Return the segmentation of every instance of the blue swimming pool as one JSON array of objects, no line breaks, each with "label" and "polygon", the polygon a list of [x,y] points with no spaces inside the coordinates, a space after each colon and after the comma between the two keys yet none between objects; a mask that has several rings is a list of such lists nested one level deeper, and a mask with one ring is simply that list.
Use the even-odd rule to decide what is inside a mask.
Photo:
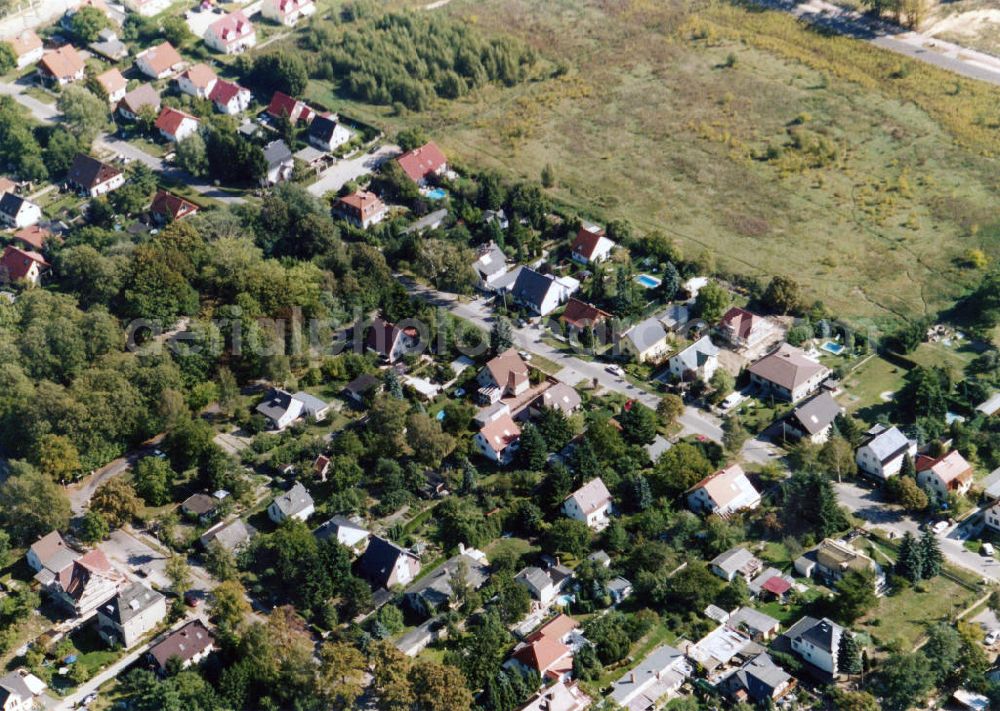
[{"label": "blue swimming pool", "polygon": [[821,349],[826,351],[835,355],[839,355],[845,350],[845,346],[837,343],[833,341],[827,341],[821,345]]},{"label": "blue swimming pool", "polygon": [[433,188],[426,193],[426,198],[433,200],[441,200],[445,199],[448,195],[447,191],[442,188]]},{"label": "blue swimming pool", "polygon": [[635,277],[635,281],[636,281],[647,289],[652,289],[657,287],[661,284],[661,280],[655,277],[645,274],[640,274]]},{"label": "blue swimming pool", "polygon": [[558,596],[555,600],[555,604],[561,607],[568,607],[575,600],[574,596],[569,594],[565,594]]}]

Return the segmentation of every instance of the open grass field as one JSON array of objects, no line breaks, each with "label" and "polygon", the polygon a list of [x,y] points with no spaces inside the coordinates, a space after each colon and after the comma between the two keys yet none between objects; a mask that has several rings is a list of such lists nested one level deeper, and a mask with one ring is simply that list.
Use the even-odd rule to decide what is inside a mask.
[{"label": "open grass field", "polygon": [[994,156],[1000,154],[1000,94],[989,88],[846,38],[823,36],[781,13],[759,12],[734,3],[639,0],[454,0],[439,10],[490,33],[513,33],[566,72],[511,88],[489,87],[453,103],[441,101],[423,113],[398,115],[390,108],[354,103],[336,95],[334,83],[312,81],[308,98],[393,130],[416,124],[426,129],[457,164],[497,169],[510,176],[537,179],[547,163],[557,175],[549,196],[595,219],[626,218],[642,231],[660,230],[677,239],[688,256],[710,251],[721,268],[767,279],[776,272],[798,278],[811,298],[821,299],[836,313],[858,324],[886,325],[945,307],[975,281],[979,273],[960,264],[969,248],[981,247],[992,257],[1000,256],[1000,236],[991,207],[1000,179]]},{"label": "open grass field", "polygon": [[856,625],[856,629],[869,633],[880,646],[897,642],[903,650],[911,650],[925,633],[927,626],[941,620],[951,619],[976,599],[976,594],[943,577],[939,576],[928,581],[924,581],[916,588],[911,588],[890,596],[879,598],[878,606]]}]

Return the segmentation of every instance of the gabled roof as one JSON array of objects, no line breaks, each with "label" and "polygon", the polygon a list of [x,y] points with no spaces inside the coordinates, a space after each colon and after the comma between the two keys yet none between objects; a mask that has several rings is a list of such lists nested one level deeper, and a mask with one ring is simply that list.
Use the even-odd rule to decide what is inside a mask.
[{"label": "gabled roof", "polygon": [[517,299],[533,306],[539,311],[550,290],[557,287],[555,280],[528,267],[524,267],[520,270],[514,283],[511,288],[511,292]]},{"label": "gabled roof", "polygon": [[574,388],[563,382],[558,382],[541,394],[535,405],[548,407],[560,410],[563,414],[568,415],[580,407],[582,400],[579,394]]},{"label": "gabled roof", "polygon": [[491,241],[488,245],[481,246],[477,259],[473,264],[473,268],[482,275],[488,277],[503,271],[506,267],[506,256],[501,248]]},{"label": "gabled roof", "polygon": [[0,268],[9,279],[13,281],[25,278],[28,274],[33,264],[37,264],[44,268],[50,266],[41,255],[32,251],[22,250],[12,245],[7,245],[0,259]]},{"label": "gabled roof", "polygon": [[35,32],[31,29],[26,29],[8,40],[16,56],[20,57],[42,47],[43,45],[41,40]]},{"label": "gabled roof", "polygon": [[529,379],[529,368],[516,349],[512,347],[494,357],[486,363],[485,368],[495,383],[502,388],[512,385],[517,385]]},{"label": "gabled roof", "polygon": [[373,536],[359,562],[359,568],[363,576],[374,583],[384,587],[389,580],[399,558],[406,557],[419,561],[417,556],[386,539],[378,536]]},{"label": "gabled roof", "polygon": [[528,584],[529,587],[540,591],[553,584],[550,574],[540,568],[534,566],[530,566],[521,570],[515,577],[515,581],[522,581]]},{"label": "gabled roof", "polygon": [[644,352],[663,341],[667,338],[668,334],[659,320],[655,317],[651,317],[636,324],[626,331],[623,337],[629,340],[639,353]]},{"label": "gabled roof", "polygon": [[570,648],[555,637],[545,636],[527,643],[514,652],[513,656],[525,666],[542,674],[551,669],[561,660],[571,654]]},{"label": "gabled roof", "polygon": [[119,103],[119,107],[137,115],[142,108],[146,106],[152,107],[154,110],[158,110],[161,104],[160,95],[152,84],[148,83],[144,83],[126,93]]},{"label": "gabled roof", "polygon": [[903,433],[895,426],[889,427],[878,425],[868,431],[868,437],[862,444],[870,449],[883,465],[901,455],[910,449],[911,443]]},{"label": "gabled roof", "polygon": [[593,512],[607,505],[611,500],[611,495],[601,478],[598,477],[591,480],[565,498],[566,500],[573,499],[585,515]]},{"label": "gabled roof", "polygon": [[725,509],[747,505],[759,498],[759,494],[750,482],[741,466],[737,464],[733,464],[710,475],[689,489],[688,493],[704,488],[707,494],[718,509]]},{"label": "gabled roof", "polygon": [[776,629],[779,625],[779,620],[753,608],[743,606],[731,616],[727,622],[728,626],[738,629],[743,625],[752,632],[759,632],[763,633]]},{"label": "gabled roof", "polygon": [[30,546],[29,550],[33,552],[43,566],[48,567],[48,563],[58,554],[63,551],[72,551],[59,532],[54,530],[39,539]]},{"label": "gabled roof", "polygon": [[304,486],[299,482],[295,482],[295,484],[286,492],[275,498],[273,502],[280,512],[286,516],[291,517],[301,512],[314,505],[314,502],[311,496]]},{"label": "gabled roof", "polygon": [[740,307],[731,307],[722,317],[719,322],[720,326],[730,330],[741,339],[746,339],[755,330],[769,327],[769,324],[765,318]]},{"label": "gabled roof", "polygon": [[117,68],[111,68],[96,77],[96,80],[109,96],[110,95],[127,87],[127,81]]},{"label": "gabled roof", "polygon": [[148,49],[136,56],[137,61],[142,59],[157,76],[184,62],[182,58],[170,42],[165,41],[160,44]]},{"label": "gabled roof", "polygon": [[717,357],[719,353],[719,348],[712,343],[711,339],[708,335],[704,335],[692,344],[672,357],[672,360],[677,360],[685,371],[696,371],[704,366],[709,359]]},{"label": "gabled roof", "polygon": [[710,562],[710,565],[716,567],[730,575],[734,574],[755,561],[759,564],[758,559],[747,548],[741,547],[735,547],[719,555]]},{"label": "gabled roof", "polygon": [[791,415],[798,428],[811,435],[821,432],[832,424],[841,411],[841,407],[829,392],[824,391],[796,408]]},{"label": "gabled roof", "polygon": [[79,600],[83,595],[91,578],[96,576],[118,581],[122,576],[111,565],[104,553],[99,549],[93,549],[75,560],[72,565],[60,570],[55,578],[64,593],[73,600]]},{"label": "gabled roof", "polygon": [[828,618],[818,619],[805,616],[793,625],[785,634],[790,640],[800,639],[808,642],[820,649],[830,653],[836,653],[839,648],[839,642],[844,629]]},{"label": "gabled roof", "polygon": [[209,648],[214,644],[214,636],[200,619],[196,619],[185,625],[158,644],[152,647],[149,653],[163,669],[171,658],[177,657],[186,662],[192,659]]},{"label": "gabled roof", "polygon": [[193,203],[181,197],[160,188],[155,195],[150,208],[151,213],[163,215],[173,220],[179,219],[194,213],[198,211],[198,207]]},{"label": "gabled roof", "polygon": [[139,582],[133,582],[122,590],[110,600],[99,608],[99,612],[119,625],[125,625],[132,619],[153,607],[160,601],[165,599],[162,594],[149,588]]},{"label": "gabled roof", "polygon": [[610,248],[614,246],[614,242],[606,237],[603,229],[591,224],[590,226],[581,226],[572,245],[572,251],[589,261],[593,259],[598,252]]},{"label": "gabled roof", "polygon": [[668,645],[662,645],[654,650],[635,667],[631,672],[627,672],[614,683],[610,698],[616,703],[629,707],[629,702],[640,696],[646,697],[638,708],[646,708],[652,706],[670,689],[665,687],[662,694],[655,690],[647,694],[647,690],[668,682],[679,684],[685,675],[676,668],[684,662],[684,654],[679,650]]},{"label": "gabled roof", "polygon": [[610,314],[592,305],[575,298],[570,298],[566,306],[563,314],[561,320],[581,330],[599,323],[612,316]]},{"label": "gabled roof", "polygon": [[0,213],[15,218],[26,205],[34,204],[22,197],[9,192],[5,192],[0,195]]},{"label": "gabled roof", "polygon": [[[26,678],[21,676],[17,671],[13,671],[0,678],[0,708],[6,708],[6,702],[11,697],[17,697],[24,701],[29,701],[36,695],[26,682]],[[12,704],[11,708],[17,708],[19,704]]]},{"label": "gabled roof", "polygon": [[200,516],[215,511],[218,506],[219,502],[213,497],[203,493],[195,493],[182,502],[181,507],[184,511],[194,515]]},{"label": "gabled roof", "polygon": [[271,388],[260,403],[256,406],[256,412],[273,421],[277,421],[289,410],[292,405],[292,395],[284,390],[276,388]]},{"label": "gabled roof", "polygon": [[303,102],[277,90],[273,95],[271,100],[267,109],[267,113],[275,118],[287,117],[290,121],[295,122],[302,120],[309,122],[314,112],[310,107]]},{"label": "gabled roof", "polygon": [[429,175],[434,173],[447,163],[447,159],[435,143],[431,141],[424,145],[407,152],[397,158],[397,162],[410,179],[418,183]]},{"label": "gabled roof", "polygon": [[333,136],[338,124],[338,117],[334,115],[317,116],[310,125],[309,136],[323,143],[328,143]]},{"label": "gabled roof", "polygon": [[203,546],[207,548],[212,542],[216,542],[225,550],[232,551],[248,541],[257,532],[254,528],[238,518],[228,523],[220,523],[205,532],[200,539]]},{"label": "gabled roof", "polygon": [[223,17],[215,22],[209,27],[207,32],[212,34],[225,44],[230,44],[254,33],[254,28],[251,22],[241,10],[237,10]]},{"label": "gabled roof", "polygon": [[953,481],[969,479],[972,475],[972,467],[957,450],[953,450],[937,459],[923,455],[918,456],[915,466],[917,472],[931,471],[945,484],[949,484]]},{"label": "gabled roof", "polygon": [[731,689],[742,689],[753,701],[762,702],[772,699],[776,691],[792,681],[792,677],[776,664],[768,654],[763,652],[748,660],[726,680],[726,685]]},{"label": "gabled roof", "polygon": [[75,76],[84,69],[84,62],[82,58],[72,45],[68,44],[46,53],[38,64],[45,72],[58,79],[69,78]]},{"label": "gabled roof", "polygon": [[396,348],[397,342],[404,334],[414,338],[418,336],[416,329],[399,329],[393,324],[377,316],[371,326],[366,332],[365,339],[365,345],[386,358],[390,357]]},{"label": "gabled roof", "polygon": [[279,139],[270,142],[265,147],[263,151],[265,161],[270,169],[293,160],[293,156],[291,150],[283,140]]},{"label": "gabled roof", "polygon": [[313,531],[317,539],[322,540],[329,538],[337,539],[339,531],[348,530],[369,535],[369,531],[345,516],[336,515],[319,526]]},{"label": "gabled roof", "polygon": [[213,87],[208,97],[212,101],[221,105],[226,105],[241,92],[249,91],[236,83],[220,79]]},{"label": "gabled roof", "polygon": [[175,136],[177,132],[185,121],[193,121],[198,124],[198,119],[186,113],[171,107],[165,107],[155,122],[155,127],[162,132],[168,135]]},{"label": "gabled roof", "polygon": [[313,0],[272,0],[272,2],[279,15],[284,16],[293,12],[299,11],[303,8],[314,4]]},{"label": "gabled roof", "polygon": [[480,428],[479,433],[490,447],[498,454],[502,452],[521,436],[521,430],[509,414],[504,414]]},{"label": "gabled roof", "polygon": [[191,82],[197,89],[205,90],[218,80],[216,73],[206,63],[199,63],[190,67],[181,74],[179,78],[185,78]]},{"label": "gabled roof", "polygon": [[381,385],[382,381],[378,378],[369,374],[362,374],[353,380],[344,387],[344,391],[355,396],[359,396]]},{"label": "gabled roof", "polygon": [[359,214],[363,214],[368,211],[384,206],[384,204],[378,196],[373,192],[363,190],[359,190],[351,194],[338,198],[337,203],[347,207]]},{"label": "gabled roof", "polygon": [[786,389],[790,392],[817,375],[824,372],[830,372],[827,367],[808,357],[802,350],[784,342],[777,350],[755,362],[749,369],[750,373]]}]

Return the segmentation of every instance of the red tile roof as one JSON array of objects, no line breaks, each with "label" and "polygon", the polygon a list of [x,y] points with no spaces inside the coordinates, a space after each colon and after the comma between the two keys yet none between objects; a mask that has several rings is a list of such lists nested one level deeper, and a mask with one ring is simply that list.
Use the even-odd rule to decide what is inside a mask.
[{"label": "red tile roof", "polygon": [[583,329],[588,326],[592,326],[610,317],[610,314],[594,306],[572,297],[567,304],[561,320],[579,329]]},{"label": "red tile roof", "polygon": [[77,51],[72,46],[68,44],[45,54],[39,63],[43,70],[58,79],[71,78],[84,69],[84,61]]},{"label": "red tile roof", "polygon": [[302,102],[279,91],[276,91],[267,109],[267,113],[275,118],[285,117],[293,123],[301,120],[310,123],[316,114],[309,106]]},{"label": "red tile roof", "polygon": [[13,236],[15,240],[19,241],[28,246],[35,251],[40,251],[44,249],[45,243],[53,235],[50,231],[38,225],[33,225],[15,232]]},{"label": "red tile roof", "polygon": [[235,11],[213,23],[209,29],[213,34],[226,44],[230,44],[243,38],[253,33],[254,29],[252,24],[242,11]]},{"label": "red tile roof", "polygon": [[198,63],[183,72],[180,76],[186,78],[198,89],[205,89],[218,79],[216,73],[207,65],[203,63]]},{"label": "red tile roof", "polygon": [[762,586],[762,589],[776,595],[781,596],[788,592],[791,588],[791,584],[781,577],[777,575],[767,580]]},{"label": "red tile roof", "polygon": [[605,238],[605,233],[603,229],[597,228],[596,231],[592,231],[583,226],[581,226],[571,248],[574,253],[580,255],[588,260],[592,259],[597,248],[602,238]]},{"label": "red tile roof", "polygon": [[159,75],[182,63],[182,58],[177,51],[170,43],[166,41],[141,53],[136,58],[144,58],[146,62],[155,74]]},{"label": "red tile roof", "polygon": [[223,80],[218,80],[210,93],[208,98],[213,102],[224,105],[230,101],[242,91],[246,89],[235,83]]},{"label": "red tile roof", "polygon": [[430,142],[425,145],[407,152],[397,158],[398,164],[409,177],[416,182],[423,180],[429,175],[434,173],[448,163],[444,155],[434,142]]},{"label": "red tile roof", "polygon": [[763,317],[738,307],[732,307],[724,314],[720,320],[720,325],[733,330],[736,336],[742,339],[746,339],[757,324],[763,321]]},{"label": "red tile roof", "polygon": [[197,212],[198,208],[195,204],[179,196],[173,194],[164,190],[159,190],[156,194],[151,204],[150,211],[155,214],[163,215],[172,220],[177,220]]},{"label": "red tile roof", "polygon": [[155,122],[155,127],[167,134],[174,136],[186,118],[187,119],[198,121],[195,117],[173,108],[169,107],[165,107]]},{"label": "red tile roof", "polygon": [[27,275],[33,262],[37,263],[43,267],[50,266],[41,255],[33,251],[23,250],[8,244],[0,258],[0,268],[10,280],[17,280],[24,279]]}]

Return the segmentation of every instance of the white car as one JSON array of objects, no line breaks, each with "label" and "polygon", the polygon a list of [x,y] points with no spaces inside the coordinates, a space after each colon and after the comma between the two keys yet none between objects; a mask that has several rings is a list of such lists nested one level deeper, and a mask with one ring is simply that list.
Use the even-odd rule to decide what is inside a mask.
[{"label": "white car", "polygon": [[987,646],[991,646],[997,643],[1000,639],[1000,630],[991,630],[986,636],[984,642]]},{"label": "white car", "polygon": [[625,373],[623,369],[620,366],[613,364],[606,366],[606,371],[619,377],[624,377]]},{"label": "white car", "polygon": [[940,534],[947,529],[948,525],[947,521],[940,521],[933,525],[932,530],[934,534]]},{"label": "white car", "polygon": [[519,351],[519,355],[524,361],[529,362],[532,360],[532,354],[525,351]]}]

